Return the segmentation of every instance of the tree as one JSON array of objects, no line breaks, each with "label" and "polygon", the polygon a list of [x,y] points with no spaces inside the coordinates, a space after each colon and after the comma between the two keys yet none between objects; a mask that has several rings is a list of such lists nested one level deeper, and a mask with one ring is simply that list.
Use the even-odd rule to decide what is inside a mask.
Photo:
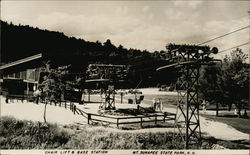
[{"label": "tree", "polygon": [[220,84],[222,89],[223,89],[225,94],[227,94],[227,99],[229,108],[231,109],[233,103],[236,106],[237,110],[238,116],[241,117],[241,110],[245,108],[245,116],[246,114],[246,110],[248,102],[249,94],[249,66],[250,65],[245,62],[247,60],[248,56],[242,52],[242,50],[237,48],[237,49],[231,52],[230,56],[227,55],[223,60],[222,67],[222,72],[220,80],[221,82]]},{"label": "tree", "polygon": [[221,70],[221,68],[219,64],[216,64],[218,65],[202,67],[201,71],[200,86],[200,94],[202,99],[207,101],[212,104],[216,104],[216,116],[220,115],[218,114],[219,110],[218,108],[219,104],[223,104],[224,103],[223,98],[223,92],[219,87],[219,78]]},{"label": "tree", "polygon": [[47,73],[47,75],[43,77],[43,81],[39,87],[42,89],[42,95],[43,95],[45,99],[44,116],[44,122],[47,123],[46,118],[46,109],[48,102],[52,102],[57,103],[55,102],[62,100],[60,99],[64,99],[64,95],[67,89],[71,89],[70,83],[67,81],[68,73],[68,66],[59,67],[55,69],[50,69],[48,64],[46,64],[46,68],[45,70]]},{"label": "tree", "polygon": [[202,99],[206,100],[217,105],[217,117],[218,115],[218,104],[227,105],[229,110],[231,110],[233,103],[238,111],[238,116],[241,117],[241,110],[245,108],[245,116],[247,115],[246,110],[248,102],[249,86],[249,65],[245,62],[247,59],[247,55],[243,53],[241,49],[237,49],[232,51],[230,55],[226,55],[226,56],[221,63],[221,65],[217,64],[216,66],[209,66],[202,69],[200,84],[200,92]]},{"label": "tree", "polygon": [[[83,39],[77,39],[74,37],[69,37],[60,32],[39,29],[28,26],[18,25],[11,25],[0,20],[1,28],[1,52],[0,63],[7,63],[40,53],[42,51],[43,58],[51,60],[51,63],[56,66],[61,66],[71,64],[70,72],[74,73],[85,72],[85,69],[89,63],[121,64],[129,66],[133,66],[133,70],[137,73],[142,72],[142,74],[134,74],[132,78],[127,80],[126,83],[131,83],[131,80],[138,80],[132,82],[138,83],[140,80],[139,75],[142,75],[143,78],[147,80],[149,76],[146,74],[150,73],[152,78],[149,82],[142,83],[144,87],[155,86],[157,82],[153,83],[151,82],[157,80],[160,76],[152,76],[158,74],[155,69],[166,64],[166,58],[168,58],[169,54],[163,51],[159,52],[151,53],[146,50],[132,49],[134,48],[127,49],[122,45],[117,47],[108,39],[102,43],[98,41],[94,42],[86,41]],[[134,85],[126,85],[126,87],[130,88]],[[162,81],[167,78],[161,76]],[[155,67],[152,69],[148,70],[148,68]],[[144,71],[146,67],[147,71]]]}]

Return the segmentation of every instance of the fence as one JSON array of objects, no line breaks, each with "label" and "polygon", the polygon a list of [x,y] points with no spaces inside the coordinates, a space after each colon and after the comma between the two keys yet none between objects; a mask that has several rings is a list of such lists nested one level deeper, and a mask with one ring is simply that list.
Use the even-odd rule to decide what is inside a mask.
[{"label": "fence", "polygon": [[120,125],[129,124],[140,124],[141,129],[143,127],[143,123],[148,122],[154,122],[156,126],[157,124],[157,122],[165,122],[171,120],[175,120],[175,114],[166,112],[162,113],[164,114],[155,114],[144,116],[146,115],[138,116],[128,116],[120,117],[108,116],[96,114],[86,113],[87,115],[88,123],[89,125],[91,121],[103,122],[111,124],[114,124],[119,128]]},{"label": "fence", "polygon": [[14,102],[15,99],[18,103],[19,99],[22,103],[24,100],[28,100],[26,101],[31,100],[33,101],[35,99],[31,96],[25,95],[6,95],[6,97],[5,102],[8,103],[10,102],[8,101],[13,102]]},{"label": "fence", "polygon": [[[75,104],[72,102],[68,100],[51,101],[41,100],[41,104],[42,103],[48,102],[46,103],[52,105],[53,103],[56,107],[58,105],[60,107],[65,107],[65,109],[69,108],[74,114],[76,113],[80,114],[75,110],[77,109]],[[6,103],[13,102],[14,102],[15,99],[18,103],[19,99],[22,103],[25,100],[30,101],[35,103],[37,100],[37,98],[33,96],[21,95],[6,95],[5,103],[6,101]]]},{"label": "fence", "polygon": [[[64,107],[65,109],[69,108],[74,114],[78,114],[83,116],[83,117],[87,119],[87,123],[90,124],[95,121],[96,122],[103,122],[116,125],[119,128],[120,125],[131,124],[140,124],[141,129],[143,127],[143,123],[150,122],[154,122],[156,126],[157,124],[157,122],[165,122],[171,120],[175,120],[176,114],[167,112],[165,112],[161,114],[155,114],[136,116],[125,116],[121,117],[113,116],[102,115],[98,114],[88,113],[78,108],[77,107],[73,102],[65,100],[60,100],[62,101],[52,102],[46,103],[51,105],[54,104],[55,106]],[[13,101],[14,99],[19,100],[32,99],[26,96],[16,95],[9,95],[5,97],[8,100]],[[42,101],[42,103],[49,102],[47,101]],[[33,98],[33,102],[35,102],[35,98]]]}]

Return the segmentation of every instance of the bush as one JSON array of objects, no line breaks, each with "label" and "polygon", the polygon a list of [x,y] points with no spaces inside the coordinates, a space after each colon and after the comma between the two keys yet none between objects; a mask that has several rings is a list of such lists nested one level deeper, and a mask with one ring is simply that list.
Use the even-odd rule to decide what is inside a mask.
[{"label": "bush", "polygon": [[39,122],[23,121],[10,117],[3,117],[1,118],[0,129],[0,143],[1,149],[29,149],[33,148],[40,149],[53,148],[57,148],[62,145],[66,143],[69,139],[69,135],[64,131],[61,130],[57,125],[53,124],[51,124],[45,125]]},{"label": "bush", "polygon": [[[181,149],[181,145],[177,145],[177,148],[173,146],[172,139],[172,133],[121,133],[117,132],[113,133],[101,129],[88,131],[85,126],[80,130],[76,130],[77,126],[72,128],[65,126],[61,128],[54,124],[43,125],[43,124],[39,122],[23,121],[14,119],[16,118],[7,117],[3,117],[0,126],[0,141],[1,149],[55,149],[53,148],[62,149],[170,149],[172,148]],[[75,130],[71,134],[63,130]]]},{"label": "bush", "polygon": [[87,132],[82,130],[80,134],[71,138],[69,142],[64,146],[65,148],[78,149],[174,149],[172,148],[178,149],[180,149],[184,146],[177,144],[179,145],[175,145],[172,141],[173,133],[115,133],[117,132],[113,133],[107,131],[99,130],[91,131]]},{"label": "bush", "polygon": [[[174,137],[177,139],[173,140],[173,133],[166,132],[164,133],[152,133],[148,132],[142,133],[134,132],[136,133],[128,132],[113,132],[107,131],[103,129],[97,129],[91,128],[90,130],[84,126],[64,126],[60,127],[54,124],[43,125],[42,123],[38,122],[25,121],[17,120],[13,118],[9,117],[2,117],[0,125],[0,143],[1,149],[184,149],[184,145],[180,137]],[[203,140],[202,149],[211,149],[214,144],[218,144],[225,147],[234,148],[246,149],[245,145],[241,144],[238,144],[238,142],[232,142],[228,143],[228,141],[218,140],[214,138],[207,138]],[[195,149],[198,147],[195,145],[191,145],[190,148]]]}]

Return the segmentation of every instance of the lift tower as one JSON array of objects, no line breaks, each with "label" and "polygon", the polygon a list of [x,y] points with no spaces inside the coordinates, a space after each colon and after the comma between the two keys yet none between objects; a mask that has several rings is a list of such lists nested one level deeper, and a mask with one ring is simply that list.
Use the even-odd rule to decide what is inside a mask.
[{"label": "lift tower", "polygon": [[178,95],[178,101],[176,115],[175,123],[174,127],[178,129],[178,133],[174,132],[174,139],[179,135],[185,143],[185,148],[188,149],[191,143],[198,144],[199,147],[201,143],[201,134],[199,114],[199,107],[200,101],[198,95],[198,87],[199,83],[200,69],[201,65],[207,65],[214,64],[214,59],[208,56],[212,53],[217,54],[218,50],[215,46],[211,51],[209,46],[182,45],[169,44],[167,47],[168,53],[168,60],[170,64],[159,68],[158,67],[157,71],[170,68],[175,68],[178,72],[178,76],[176,86],[177,91]]},{"label": "lift tower", "polygon": [[115,88],[116,90],[118,86],[124,82],[126,77],[127,77],[128,72],[128,68],[124,65],[103,64],[89,64],[89,65],[86,72],[86,83],[93,83],[97,84],[100,89],[101,87],[102,92],[100,92],[104,94],[104,100],[102,104],[100,105],[100,109],[106,110],[110,110],[115,109]]}]

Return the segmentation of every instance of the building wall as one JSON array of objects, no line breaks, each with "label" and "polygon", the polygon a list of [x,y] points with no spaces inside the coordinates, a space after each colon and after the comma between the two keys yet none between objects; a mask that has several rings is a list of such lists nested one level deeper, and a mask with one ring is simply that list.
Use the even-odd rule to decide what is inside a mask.
[{"label": "building wall", "polygon": [[[3,72],[3,77],[1,81],[0,88],[1,86],[1,91],[5,92],[8,94],[15,94],[22,95],[20,94],[27,95],[32,95],[35,90],[37,90],[38,83],[39,79],[40,73],[42,69],[41,67],[37,67],[39,68],[27,69],[21,72],[20,70],[15,72],[9,73],[7,73],[7,74]],[[19,82],[17,86],[16,84],[16,88],[12,85],[15,85],[17,79],[22,81],[21,83]],[[16,89],[17,91],[14,90]]]}]

